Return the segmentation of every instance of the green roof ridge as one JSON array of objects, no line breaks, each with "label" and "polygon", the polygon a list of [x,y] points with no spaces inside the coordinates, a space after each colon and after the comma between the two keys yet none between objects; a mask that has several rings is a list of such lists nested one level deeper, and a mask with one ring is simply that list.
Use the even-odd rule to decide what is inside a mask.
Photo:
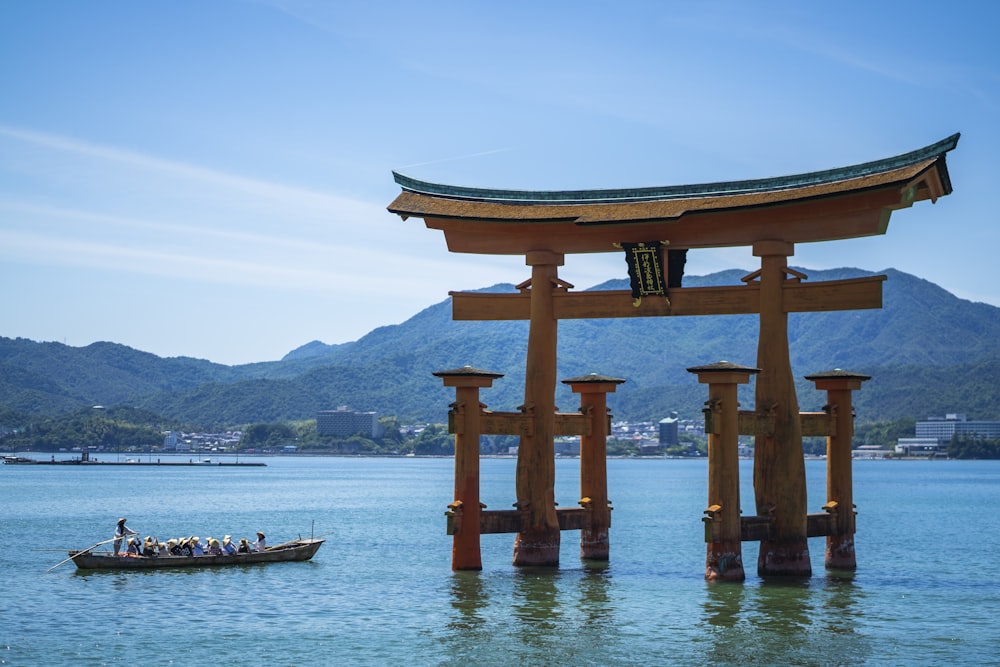
[{"label": "green roof ridge", "polygon": [[[393,171],[394,180],[405,191],[449,198],[524,204],[588,204],[637,202],[713,196],[728,196],[785,190],[830,183],[872,175],[906,167],[934,158],[941,158],[956,147],[960,134],[956,133],[945,139],[925,147],[901,155],[851,166],[780,177],[688,185],[617,189],[546,191],[512,190],[466,187],[425,182]],[[947,195],[952,191],[946,168],[941,170],[942,184]]]}]

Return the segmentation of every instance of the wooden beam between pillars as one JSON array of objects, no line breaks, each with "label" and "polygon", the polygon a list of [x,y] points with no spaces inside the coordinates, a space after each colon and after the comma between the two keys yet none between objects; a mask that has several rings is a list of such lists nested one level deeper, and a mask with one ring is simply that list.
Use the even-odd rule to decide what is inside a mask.
[{"label": "wooden beam between pillars", "polygon": [[[483,411],[480,416],[480,433],[484,435],[504,435],[531,436],[533,432],[533,424],[531,415],[523,412],[505,412]],[[591,435],[591,422],[587,416],[579,413],[556,413],[554,417],[554,435],[561,436],[582,435],[587,436]],[[449,433],[460,433],[460,427],[456,421],[454,413],[450,411],[448,425]],[[610,431],[610,414],[608,418],[608,431]]]},{"label": "wooden beam between pillars", "polygon": [[[633,306],[633,299],[629,290],[586,291],[582,292],[556,291],[552,296],[555,319],[580,319],[738,314],[757,314],[760,309],[760,291],[757,282],[749,285],[668,289],[668,299],[657,297],[644,297],[639,306]],[[869,277],[808,283],[790,281],[783,286],[783,301],[786,312],[807,312],[873,309],[882,308],[882,283],[887,279],[883,274]],[[530,293],[449,292],[452,299],[453,319],[457,321],[530,320]]]}]

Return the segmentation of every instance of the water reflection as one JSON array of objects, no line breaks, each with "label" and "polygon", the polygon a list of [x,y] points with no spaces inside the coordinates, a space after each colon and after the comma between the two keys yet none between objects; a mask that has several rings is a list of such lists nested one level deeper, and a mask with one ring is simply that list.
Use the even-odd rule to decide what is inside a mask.
[{"label": "water reflection", "polygon": [[613,608],[610,595],[611,571],[608,562],[588,561],[583,564],[582,575],[579,582],[579,610],[588,622],[595,623],[613,623]]},{"label": "water reflection", "polygon": [[705,621],[711,625],[722,628],[732,628],[739,620],[746,587],[742,583],[722,582],[706,582],[706,595],[704,608],[705,614]]},{"label": "water reflection", "polygon": [[530,629],[524,636],[525,641],[531,641],[540,631],[555,630],[566,612],[560,605],[560,593],[557,585],[563,573],[547,568],[521,568],[515,573],[513,597],[511,609],[516,619],[520,621],[522,627]]},{"label": "water reflection", "polygon": [[439,640],[447,646],[446,658],[440,665],[494,664],[550,664],[597,665],[608,664],[609,657],[621,649],[611,585],[611,571],[607,563],[584,563],[579,569],[521,568],[506,572],[453,572],[448,585],[451,613]]},{"label": "water reflection", "polygon": [[711,629],[705,662],[712,665],[831,664],[831,655],[836,657],[832,664],[860,664],[871,658],[871,643],[855,629],[863,623],[864,591],[855,584],[853,572],[831,572],[822,578],[771,578],[740,584],[706,582],[703,621]]},{"label": "water reflection", "polygon": [[448,626],[450,630],[461,631],[473,631],[483,624],[485,619],[483,611],[488,599],[480,572],[462,571],[453,573],[451,581],[451,606],[455,612],[452,616]]}]

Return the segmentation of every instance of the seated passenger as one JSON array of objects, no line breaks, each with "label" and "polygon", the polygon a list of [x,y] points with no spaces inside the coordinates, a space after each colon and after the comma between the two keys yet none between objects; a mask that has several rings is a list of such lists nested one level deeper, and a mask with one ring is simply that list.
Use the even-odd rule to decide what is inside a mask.
[{"label": "seated passenger", "polygon": [[208,555],[222,555],[223,552],[221,548],[218,540],[213,538],[209,540],[209,544]]},{"label": "seated passenger", "polygon": [[205,552],[200,543],[200,538],[196,536],[191,537],[189,542],[191,549],[191,555],[195,556],[199,556],[204,555]]},{"label": "seated passenger", "polygon": [[253,546],[254,550],[258,552],[264,552],[266,549],[266,540],[265,536],[263,532],[257,531],[257,539]]},{"label": "seated passenger", "polygon": [[183,556],[183,550],[178,540],[170,539],[167,543],[169,554],[175,556]]},{"label": "seated passenger", "polygon": [[127,554],[137,556],[141,554],[141,549],[138,540],[133,537],[128,538]]},{"label": "seated passenger", "polygon": [[225,535],[222,545],[222,551],[228,555],[232,555],[237,553],[237,547],[232,543],[230,535]]},{"label": "seated passenger", "polygon": [[151,536],[147,536],[144,541],[142,549],[142,555],[146,557],[154,557],[158,555],[157,552],[156,544]]},{"label": "seated passenger", "polygon": [[246,537],[241,538],[239,546],[237,550],[238,553],[251,553],[251,548]]}]

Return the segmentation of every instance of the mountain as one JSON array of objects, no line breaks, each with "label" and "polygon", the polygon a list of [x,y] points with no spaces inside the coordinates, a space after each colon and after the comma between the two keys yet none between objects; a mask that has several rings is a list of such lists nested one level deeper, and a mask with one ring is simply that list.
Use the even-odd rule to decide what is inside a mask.
[{"label": "mountain", "polygon": [[[164,359],[112,343],[97,343],[83,348],[0,337],[0,406],[31,415],[51,415],[94,404],[132,406],[150,410],[176,420],[205,427],[312,418],[318,410],[344,405],[398,416],[405,421],[443,421],[453,396],[431,372],[469,365],[505,374],[480,396],[492,410],[513,410],[522,402],[528,322],[452,322],[450,299],[431,306],[401,324],[377,328],[357,341],[333,346],[314,341],[292,351],[280,361],[229,367],[189,358]],[[978,419],[1000,419],[1000,389],[995,380],[1000,369],[1000,308],[962,300],[926,280],[890,268],[881,310],[791,314],[789,320],[790,353],[802,410],[820,409],[826,396],[801,377],[837,367],[873,376],[854,397],[859,421],[928,416],[959,411]],[[595,372],[627,379],[608,400],[617,419],[660,419],[671,411],[696,417],[708,395],[686,368],[723,359],[751,366],[755,364],[758,323],[755,315],[562,321],[559,325],[558,377],[566,378]],[[731,270],[703,276],[685,276],[685,287],[738,284],[747,271]],[[869,272],[846,268],[826,271],[801,270],[814,282],[873,275]],[[556,401],[562,410],[576,410],[577,398],[560,384]],[[592,289],[627,289],[627,280],[606,282]],[[744,407],[753,406],[751,386],[740,396]],[[496,285],[482,291],[514,291],[512,285]]]}]

